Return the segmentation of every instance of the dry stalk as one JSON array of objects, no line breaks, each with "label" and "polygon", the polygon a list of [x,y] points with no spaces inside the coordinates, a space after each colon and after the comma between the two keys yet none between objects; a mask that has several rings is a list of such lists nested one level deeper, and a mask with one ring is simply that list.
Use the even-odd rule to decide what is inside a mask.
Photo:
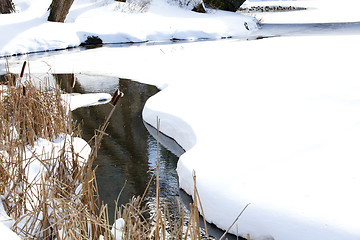
[{"label": "dry stalk", "polygon": [[222,240],[232,227],[238,220],[239,218],[250,204],[249,202],[242,210],[234,221],[231,225],[220,238],[219,240]]}]

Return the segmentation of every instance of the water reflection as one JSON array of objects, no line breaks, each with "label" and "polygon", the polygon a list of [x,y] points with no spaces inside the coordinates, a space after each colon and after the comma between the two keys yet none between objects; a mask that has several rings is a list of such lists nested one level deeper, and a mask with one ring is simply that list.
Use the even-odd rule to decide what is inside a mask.
[{"label": "water reflection", "polygon": [[[95,80],[92,76],[81,75],[72,90],[71,85],[72,78],[71,74],[60,74],[55,76],[63,89],[68,92],[82,93],[93,92],[107,92],[111,94],[118,88],[124,93],[124,96],[119,102],[106,132],[110,135],[104,137],[98,156],[94,164],[98,166],[96,173],[101,200],[110,205],[110,213],[113,214],[114,202],[126,180],[127,182],[124,191],[120,197],[120,203],[127,203],[130,198],[135,195],[142,195],[150,178],[152,173],[147,171],[156,165],[157,153],[157,145],[156,140],[147,130],[144,125],[142,118],[142,110],[147,99],[159,91],[156,87],[149,85],[139,83],[125,79],[117,79],[117,85],[114,85],[114,78],[106,78],[102,77]],[[159,148],[160,164],[160,189],[163,197],[179,196],[178,182],[175,170],[178,158],[164,147],[161,144]],[[102,105],[78,109],[73,112],[73,119],[81,124],[82,136],[85,140],[90,140],[94,134],[94,130],[98,128],[102,124],[110,109],[110,105]],[[95,83],[96,89],[87,89],[88,87],[82,86],[80,82],[88,82],[95,81],[103,81]],[[151,185],[149,192],[150,197],[155,195],[154,184]]]}]

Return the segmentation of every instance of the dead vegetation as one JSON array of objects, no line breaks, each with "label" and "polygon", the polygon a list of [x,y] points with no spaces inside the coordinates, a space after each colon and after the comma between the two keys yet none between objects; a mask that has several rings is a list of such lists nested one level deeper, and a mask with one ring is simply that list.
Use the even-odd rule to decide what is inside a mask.
[{"label": "dead vegetation", "polygon": [[107,227],[106,221],[102,214],[104,208],[98,202],[95,172],[88,160],[96,156],[97,146],[92,150],[83,142],[79,138],[73,126],[70,115],[61,97],[61,91],[57,85],[49,82],[42,84],[28,76],[24,77],[23,71],[14,84],[10,82],[5,86],[1,86],[0,117],[2,122],[0,132],[0,141],[1,145],[0,154],[0,193],[3,197],[2,202],[9,216],[15,220],[12,229],[21,236],[26,239],[97,239]]}]

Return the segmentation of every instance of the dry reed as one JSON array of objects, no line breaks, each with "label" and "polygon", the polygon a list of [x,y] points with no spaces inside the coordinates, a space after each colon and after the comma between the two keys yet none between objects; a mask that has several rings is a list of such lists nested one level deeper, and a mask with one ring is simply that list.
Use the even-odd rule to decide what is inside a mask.
[{"label": "dry reed", "polygon": [[[95,175],[92,164],[100,145],[101,138],[95,136],[95,144],[91,151],[88,159],[80,159],[85,155],[76,150],[73,142],[77,136],[74,130],[70,115],[61,97],[61,91],[57,85],[46,83],[42,85],[32,80],[29,75],[24,77],[25,63],[20,76],[16,78],[15,84],[8,80],[7,86],[1,85],[0,100],[0,118],[2,123],[0,130],[0,193],[3,197],[2,202],[9,216],[15,220],[12,229],[22,237],[26,239],[97,239],[109,228],[105,213],[105,206],[99,205]],[[55,140],[60,142],[59,146],[37,150],[44,138],[50,143]],[[100,130],[105,131],[107,123]]]}]

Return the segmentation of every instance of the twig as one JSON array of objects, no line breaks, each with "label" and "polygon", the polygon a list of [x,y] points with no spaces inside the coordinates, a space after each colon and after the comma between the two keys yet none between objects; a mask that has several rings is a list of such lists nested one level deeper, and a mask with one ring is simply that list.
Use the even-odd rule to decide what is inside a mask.
[{"label": "twig", "polygon": [[157,211],[159,210],[160,206],[160,195],[159,178],[159,134],[160,124],[160,120],[161,119],[157,118],[157,172],[156,181],[157,187],[156,191],[157,207]]},{"label": "twig", "polygon": [[209,239],[209,237],[207,227],[205,215],[205,213],[203,209],[199,194],[198,189],[197,191],[196,180],[196,174],[195,170],[193,170],[193,174],[194,188],[194,199],[198,199],[200,206],[200,210],[201,208],[204,223],[204,227],[206,232],[207,239]]},{"label": "twig", "polygon": [[237,221],[242,214],[250,204],[249,202],[243,209],[240,213],[235,220],[227,230],[221,237],[219,240],[222,240],[229,231],[231,228]]}]

